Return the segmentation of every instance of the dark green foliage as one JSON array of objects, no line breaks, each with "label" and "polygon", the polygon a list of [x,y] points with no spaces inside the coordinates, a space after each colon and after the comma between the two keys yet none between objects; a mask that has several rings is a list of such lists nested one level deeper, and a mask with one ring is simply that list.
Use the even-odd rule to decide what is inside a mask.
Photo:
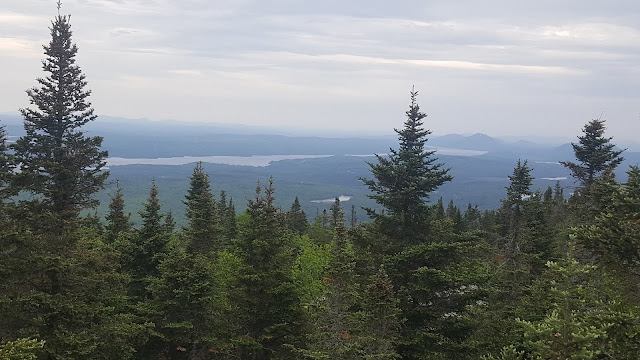
[{"label": "dark green foliage", "polygon": [[529,201],[532,196],[530,188],[533,180],[531,173],[532,169],[527,166],[527,160],[522,163],[519,159],[517,165],[513,171],[513,175],[509,176],[510,186],[506,188],[507,192],[507,197],[503,202],[502,213],[503,211],[504,221],[503,225],[505,230],[504,234],[507,240],[505,250],[509,257],[515,254],[521,252],[521,243],[520,239],[521,225],[525,203]]},{"label": "dark green foliage", "polygon": [[356,227],[357,223],[357,217],[355,205],[353,205],[351,206],[350,221],[350,225],[352,229]]},{"label": "dark green foliage", "polygon": [[437,220],[441,220],[445,218],[446,215],[443,201],[442,197],[440,197],[435,205],[433,210],[432,217]]},{"label": "dark green foliage", "polygon": [[629,294],[629,299],[636,304],[640,304],[640,240],[640,169],[636,166],[631,166],[627,173],[629,178],[624,184],[617,184],[611,176],[604,175],[593,183],[589,195],[594,220],[588,224],[584,224],[574,229],[575,240],[587,250],[593,261],[604,266],[619,277],[626,289],[625,293]]},{"label": "dark green foliage", "polygon": [[374,195],[368,196],[386,209],[386,216],[371,209],[366,209],[369,216],[379,222],[382,228],[403,244],[419,242],[425,233],[423,228],[428,218],[429,208],[426,202],[430,193],[446,182],[453,180],[441,163],[437,163],[437,158],[433,157],[435,151],[425,151],[426,138],[431,132],[423,128],[423,120],[427,115],[421,112],[416,100],[418,95],[417,91],[411,91],[411,106],[406,113],[407,117],[402,130],[395,130],[399,137],[400,145],[398,150],[390,149],[388,156],[376,155],[378,162],[369,164],[374,179],[361,179]]},{"label": "dark green foliage", "polygon": [[220,195],[220,199],[217,204],[217,217],[219,220],[219,229],[221,237],[220,246],[226,247],[230,244],[232,239],[236,237],[237,230],[236,227],[236,213],[234,204],[232,198],[227,201],[226,192],[221,189]]},{"label": "dark green foliage", "polygon": [[164,233],[164,229],[162,222],[164,215],[160,212],[161,206],[158,196],[158,190],[154,180],[152,180],[152,184],[147,201],[144,205],[144,210],[139,213],[139,214],[142,219],[142,223],[140,228],[137,232],[140,238],[150,239],[157,235]]},{"label": "dark green foliage", "polygon": [[170,209],[168,213],[164,215],[164,222],[163,226],[164,230],[167,234],[172,234],[175,230],[176,223],[171,210]]},{"label": "dark green foliage", "polygon": [[48,359],[75,359],[80,358],[103,359],[127,359],[132,357],[135,347],[145,339],[149,325],[142,320],[127,311],[126,289],[129,281],[128,276],[120,271],[117,254],[94,238],[71,234],[67,235],[76,237],[73,247],[63,256],[55,255],[42,246],[48,240],[45,236],[24,234],[12,244],[17,246],[11,252],[11,256],[3,259],[2,263],[10,266],[0,282],[0,312],[4,320],[0,323],[0,336],[7,340],[34,336],[46,341],[44,351]]},{"label": "dark green foliage", "polygon": [[286,213],[287,226],[289,229],[300,235],[305,234],[307,231],[309,226],[306,213],[301,209],[299,200],[297,196],[291,206],[290,210]]},{"label": "dark green foliage", "polygon": [[326,292],[311,310],[311,329],[308,341],[308,347],[303,353],[308,359],[352,359],[357,357],[360,350],[359,337],[361,330],[357,314],[360,296],[355,275],[355,268],[356,264],[353,247],[348,239],[343,227],[334,232],[334,237],[330,245],[330,260],[326,277],[324,278],[327,288]]},{"label": "dark green foliage", "polygon": [[68,16],[57,16],[52,24],[51,31],[52,38],[49,44],[44,46],[46,58],[43,62],[43,70],[49,75],[37,79],[40,86],[27,91],[31,102],[36,108],[20,109],[24,120],[26,135],[18,139],[13,147],[17,159],[21,164],[21,172],[15,177],[13,185],[21,191],[26,191],[38,196],[33,205],[38,205],[42,212],[51,212],[43,218],[37,224],[58,233],[71,226],[81,210],[98,205],[92,196],[101,189],[109,173],[102,170],[108,153],[99,149],[102,142],[102,137],[87,137],[79,128],[96,118],[88,100],[90,93],[85,87],[87,83],[80,69],[75,63],[77,48],[71,41],[71,32]]},{"label": "dark green foliage", "polygon": [[552,186],[548,186],[543,195],[543,201],[546,202],[551,202],[553,199],[553,189],[550,187]]},{"label": "dark green foliage", "polygon": [[625,150],[615,150],[615,145],[609,142],[613,139],[604,137],[605,127],[605,120],[592,120],[583,127],[583,136],[578,137],[578,144],[572,143],[573,149],[578,163],[566,161],[560,162],[571,171],[572,175],[579,183],[583,191],[588,191],[591,185],[599,176],[605,172],[610,172],[618,166],[624,159],[619,155]]},{"label": "dark green foliage", "polygon": [[[338,197],[310,226],[297,196],[287,214],[274,205],[273,179],[264,190],[259,184],[244,213],[236,216],[233,201],[222,191],[216,203],[201,162],[194,168],[185,200],[187,225],[177,233],[172,213],[162,214],[155,181],[140,213],[141,225],[133,231],[119,185],[111,199],[105,228],[91,208],[93,195],[107,177],[101,170],[106,154],[97,150],[102,139],[86,137],[78,128],[95,118],[87,100],[84,78],[73,61],[76,50],[69,37],[68,17],[58,17],[54,22],[44,67],[51,75],[28,93],[37,110],[22,110],[28,134],[9,150],[3,127],[0,131],[0,359],[239,359],[434,360],[637,359],[640,346],[640,168],[631,166],[626,183],[617,183],[612,171],[621,161],[620,154],[603,136],[604,124],[598,120],[588,124],[574,149],[580,164],[566,163],[583,188],[567,203],[561,186],[531,192],[532,176],[526,161],[517,163],[501,209],[481,212],[470,203],[463,214],[452,200],[446,210],[441,197],[433,206],[427,203],[430,193],[452,178],[425,147],[428,134],[413,91],[404,129],[398,131],[400,147],[370,166],[374,179],[363,179],[382,211],[367,210],[375,222],[358,224],[353,205],[349,229]],[[26,165],[21,173],[13,172],[19,161]]]},{"label": "dark green foliage", "polygon": [[[186,212],[186,216],[188,223],[184,230],[184,234],[189,242],[189,250],[193,253],[208,253],[213,250],[221,250],[220,234],[219,227],[219,218],[226,215],[216,211],[216,203],[210,188],[209,176],[204,172],[201,161],[196,166],[191,177],[190,186],[184,202],[187,207]],[[226,205],[223,211],[226,211]]]},{"label": "dark green foliage", "polygon": [[123,239],[120,245],[123,256],[123,262],[125,267],[132,276],[131,294],[138,296],[145,297],[149,295],[146,288],[151,278],[158,276],[158,267],[165,255],[164,251],[169,241],[169,235],[166,225],[163,223],[164,215],[160,213],[161,205],[158,198],[158,189],[153,181],[148,200],[144,205],[144,210],[139,213],[143,221],[141,227],[131,236]]},{"label": "dark green foliage", "polygon": [[7,136],[4,127],[0,125],[0,207],[2,207],[2,204],[9,195],[9,186],[13,168],[13,157],[8,151]]},{"label": "dark green foliage", "polygon": [[230,335],[224,331],[230,326],[224,312],[224,298],[220,283],[216,281],[215,266],[206,255],[202,254],[191,255],[182,244],[176,242],[171,245],[167,251],[167,255],[158,266],[159,276],[151,280],[149,287],[152,296],[151,305],[156,316],[154,322],[161,339],[160,344],[156,349],[158,357],[166,356],[171,359],[197,359],[206,358],[210,353],[210,349],[221,349],[224,345],[224,336]]},{"label": "dark green foliage", "polygon": [[133,223],[130,221],[131,213],[125,214],[124,210],[125,206],[124,196],[122,190],[117,182],[117,189],[115,194],[111,198],[109,205],[109,212],[106,216],[107,223],[105,229],[107,233],[106,238],[109,243],[114,242],[121,233],[127,233],[131,231],[133,227]]},{"label": "dark green foliage", "polygon": [[504,206],[512,211],[514,217],[518,217],[521,215],[523,204],[532,194],[530,189],[533,179],[530,172],[534,169],[529,168],[526,160],[522,163],[519,159],[517,165],[513,170],[513,174],[509,177],[510,185],[507,189],[507,197],[503,204]]},{"label": "dark green foliage", "polygon": [[397,291],[403,318],[407,319],[402,329],[398,345],[398,350],[403,359],[448,359],[455,358],[459,359],[474,358],[473,348],[467,342],[473,332],[470,311],[475,303],[482,298],[483,272],[478,270],[479,263],[471,261],[474,244],[480,240],[470,233],[455,235],[451,226],[448,230],[443,228],[441,234],[435,234],[432,242],[411,246],[389,259],[387,268]]},{"label": "dark green foliage", "polygon": [[336,197],[330,209],[331,211],[331,216],[329,222],[331,228],[336,229],[340,227],[344,227],[345,223],[344,216],[344,209],[341,207],[339,198]]},{"label": "dark green foliage", "polygon": [[556,263],[552,262],[548,264],[549,270],[539,281],[535,289],[544,293],[532,295],[547,301],[536,305],[541,311],[546,306],[546,313],[542,318],[535,314],[536,320],[518,320],[523,329],[524,341],[523,347],[529,354],[527,358],[536,359],[593,359],[597,358],[632,359],[637,358],[637,350],[640,343],[640,318],[637,311],[624,306],[620,303],[619,290],[606,272],[599,271],[596,267],[580,264],[572,255],[572,249],[566,259]]},{"label": "dark green foliage", "polygon": [[401,319],[402,314],[399,305],[399,301],[395,293],[390,279],[382,267],[372,279],[364,291],[362,304],[363,308],[362,312],[362,332],[360,340],[362,344],[363,359],[390,360],[400,358],[395,346],[400,335]]},{"label": "dark green foliage", "polygon": [[262,185],[257,185],[255,198],[249,200],[247,210],[247,222],[240,227],[238,239],[234,242],[235,252],[244,265],[238,276],[238,286],[240,290],[234,301],[241,311],[238,321],[239,332],[233,341],[239,357],[245,359],[296,359],[293,351],[301,334],[302,318],[299,295],[293,282],[292,271],[295,260],[291,239],[285,227],[285,216],[274,207],[274,188],[272,178],[262,194]]}]

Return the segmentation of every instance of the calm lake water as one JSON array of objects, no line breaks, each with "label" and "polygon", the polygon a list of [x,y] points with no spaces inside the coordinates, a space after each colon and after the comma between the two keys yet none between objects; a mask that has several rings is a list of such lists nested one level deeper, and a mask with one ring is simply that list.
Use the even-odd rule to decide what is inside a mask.
[{"label": "calm lake water", "polygon": [[107,167],[129,165],[184,165],[199,162],[230,165],[243,166],[264,167],[269,166],[271,162],[285,160],[323,158],[333,156],[331,155],[269,155],[265,156],[252,156],[248,157],[236,156],[191,156],[163,158],[129,158],[111,157],[107,159]]}]

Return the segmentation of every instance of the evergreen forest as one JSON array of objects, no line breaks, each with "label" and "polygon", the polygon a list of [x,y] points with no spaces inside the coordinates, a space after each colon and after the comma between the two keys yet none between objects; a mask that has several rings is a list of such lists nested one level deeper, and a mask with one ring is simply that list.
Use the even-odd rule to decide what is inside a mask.
[{"label": "evergreen forest", "polygon": [[177,226],[173,213],[163,211],[162,190],[152,182],[137,225],[125,211],[126,199],[119,185],[112,194],[105,218],[91,211],[98,205],[95,196],[110,180],[101,138],[83,131],[83,125],[96,120],[87,81],[76,61],[69,16],[58,15],[51,24],[51,41],[44,46],[43,75],[27,93],[31,106],[21,110],[26,134],[11,144],[0,126],[0,360],[143,359],[245,359],[419,360],[638,359],[640,355],[640,167],[630,166],[623,181],[613,175],[625,155],[606,134],[605,120],[587,121],[573,144],[575,158],[562,162],[577,183],[570,191],[560,186],[532,189],[532,169],[526,158],[516,162],[499,208],[481,211],[471,204],[462,208],[433,196],[438,187],[455,180],[433,151],[425,148],[429,135],[415,89],[411,91],[405,123],[397,130],[398,145],[369,163],[370,176],[360,179],[379,208],[345,207],[337,197],[331,208],[310,221],[297,199],[286,209],[276,206],[278,179],[261,179],[245,202],[212,191],[210,178],[200,162],[194,168],[183,201],[186,207],[185,222]]}]

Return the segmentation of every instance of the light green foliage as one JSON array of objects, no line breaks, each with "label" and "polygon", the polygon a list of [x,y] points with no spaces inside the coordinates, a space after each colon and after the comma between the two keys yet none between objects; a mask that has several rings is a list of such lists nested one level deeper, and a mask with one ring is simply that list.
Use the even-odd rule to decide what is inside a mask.
[{"label": "light green foliage", "polygon": [[19,339],[14,341],[10,341],[4,344],[0,344],[0,360],[37,360],[37,354],[42,348],[45,342],[34,339]]},{"label": "light green foliage", "polygon": [[293,279],[297,287],[301,294],[301,302],[303,307],[310,311],[312,307],[316,306],[327,291],[328,278],[325,277],[329,269],[330,263],[330,251],[328,245],[320,245],[316,243],[309,237],[305,235],[297,238],[298,255],[293,270]]},{"label": "light green foliage", "polygon": [[590,274],[596,269],[590,266],[580,265],[573,257],[561,263],[549,263],[551,294],[553,301],[551,309],[542,320],[534,322],[520,321],[524,329],[525,344],[535,356],[545,359],[568,359],[585,360],[592,359],[603,352],[606,341],[607,331],[613,324],[597,320],[604,308],[598,301],[595,287],[590,283],[592,278]]}]

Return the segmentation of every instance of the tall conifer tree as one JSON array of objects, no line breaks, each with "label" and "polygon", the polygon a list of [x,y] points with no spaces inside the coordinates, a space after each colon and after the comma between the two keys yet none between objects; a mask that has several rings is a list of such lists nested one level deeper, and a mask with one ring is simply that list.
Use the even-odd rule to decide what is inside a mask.
[{"label": "tall conifer tree", "polygon": [[183,230],[189,242],[189,250],[192,252],[207,253],[212,250],[220,250],[218,225],[219,221],[216,209],[216,203],[211,191],[209,177],[207,173],[203,170],[202,162],[199,162],[194,169],[191,178],[190,187],[183,203],[187,206],[186,213],[188,224]]},{"label": "tall conifer tree", "polygon": [[59,233],[75,221],[80,211],[98,205],[93,195],[102,188],[109,173],[103,170],[108,152],[100,150],[103,138],[86,136],[81,127],[97,118],[88,99],[91,92],[85,89],[87,82],[75,60],[78,49],[71,39],[70,16],[57,15],[50,29],[52,38],[49,44],[44,46],[46,58],[42,62],[46,77],[36,79],[39,85],[26,91],[34,108],[21,109],[26,135],[18,139],[14,146],[15,154],[21,165],[15,184],[19,189],[37,195],[37,204],[41,210],[49,213],[45,226],[55,233]]},{"label": "tall conifer tree", "polygon": [[262,194],[262,186],[258,183],[255,198],[248,201],[247,213],[248,217],[235,243],[235,249],[244,266],[238,278],[239,292],[235,302],[241,310],[240,333],[234,341],[238,346],[238,358],[259,360],[276,359],[297,359],[291,351],[301,336],[301,325],[302,319],[299,294],[293,282],[293,265],[295,261],[291,240],[285,228],[284,217],[274,205],[274,196],[273,178]]},{"label": "tall conifer tree", "polygon": [[125,206],[124,195],[120,187],[118,182],[116,182],[116,192],[111,198],[109,205],[109,212],[105,217],[107,221],[106,229],[107,233],[107,241],[112,242],[117,238],[120,233],[128,232],[132,229],[133,225],[130,220],[131,214],[125,214],[124,210]]},{"label": "tall conifer tree", "polygon": [[570,170],[573,176],[579,183],[583,191],[588,191],[591,185],[597,178],[605,172],[614,170],[624,159],[621,155],[624,150],[615,150],[615,145],[609,142],[613,139],[604,137],[604,133],[606,129],[604,120],[592,120],[584,126],[583,131],[584,135],[578,137],[578,143],[572,143],[573,150],[578,163],[566,161],[560,163]]},{"label": "tall conifer tree", "polygon": [[12,175],[11,156],[8,151],[7,136],[4,127],[0,125],[0,206],[2,206],[2,202],[8,195],[10,177],[11,173]]},{"label": "tall conifer tree", "polygon": [[445,167],[434,158],[435,151],[425,150],[425,144],[431,131],[424,129],[423,120],[427,115],[421,111],[417,101],[418,92],[411,90],[411,106],[406,113],[407,119],[402,130],[396,130],[400,144],[399,150],[391,149],[388,155],[376,155],[377,163],[369,163],[374,179],[361,179],[374,194],[368,196],[386,209],[387,215],[380,214],[371,209],[366,209],[369,216],[386,224],[385,228],[391,232],[393,237],[405,243],[416,242],[420,233],[424,233],[420,227],[426,225],[429,207],[426,203],[430,193],[434,191],[440,186],[452,179]]},{"label": "tall conifer tree", "polygon": [[298,197],[296,195],[294,202],[293,202],[289,212],[287,212],[287,227],[291,230],[295,232],[300,235],[305,234],[309,226],[306,214],[301,208],[300,202]]}]

